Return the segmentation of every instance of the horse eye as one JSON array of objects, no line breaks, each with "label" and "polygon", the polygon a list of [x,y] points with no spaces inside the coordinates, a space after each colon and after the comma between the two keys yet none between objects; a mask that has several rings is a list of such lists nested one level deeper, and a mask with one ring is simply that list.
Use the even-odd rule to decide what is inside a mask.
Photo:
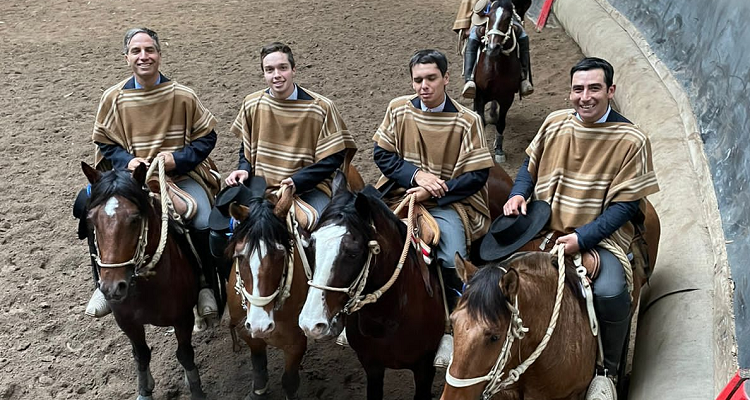
[{"label": "horse eye", "polygon": [[499,335],[498,335],[494,334],[496,335],[491,335],[490,340],[490,341],[494,343],[495,342],[499,341],[500,338]]},{"label": "horse eye", "polygon": [[275,246],[276,250],[282,251],[285,250],[284,246],[280,243],[276,243]]}]

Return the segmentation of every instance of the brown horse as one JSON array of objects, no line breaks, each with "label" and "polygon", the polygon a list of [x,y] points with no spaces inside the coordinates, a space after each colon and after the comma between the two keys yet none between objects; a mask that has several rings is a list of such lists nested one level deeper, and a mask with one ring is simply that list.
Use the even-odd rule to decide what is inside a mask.
[{"label": "brown horse", "polygon": [[518,55],[517,41],[518,29],[512,22],[515,12],[522,20],[531,3],[531,0],[496,0],[491,3],[488,15],[489,19],[484,34],[485,49],[480,53],[475,69],[476,94],[474,101],[474,109],[481,117],[484,126],[485,122],[484,110],[487,103],[493,101],[497,102],[497,112],[494,105],[492,110],[495,115],[496,138],[495,143],[495,161],[505,163],[506,157],[502,147],[506,116],[513,103],[515,93],[519,92],[521,80],[521,64]]},{"label": "brown horse", "polygon": [[[99,270],[100,288],[108,302],[118,325],[130,340],[137,367],[138,385],[138,400],[151,400],[155,382],[149,368],[151,353],[145,338],[144,323],[159,326],[173,326],[178,343],[176,356],[184,369],[193,400],[205,398],[194,356],[191,340],[194,322],[193,308],[197,301],[199,286],[196,261],[183,237],[171,228],[163,230],[160,221],[162,214],[144,187],[147,169],[143,163],[131,174],[125,171],[110,171],[102,173],[82,162],[82,169],[91,184],[91,193],[87,206],[87,221],[93,232],[96,252],[93,256]],[[157,253],[161,238],[166,240],[162,254]]]},{"label": "brown horse", "polygon": [[269,344],[285,351],[285,368],[282,378],[282,388],[287,399],[296,399],[300,381],[299,368],[306,349],[307,339],[296,322],[303,305],[307,291],[307,279],[299,256],[293,250],[294,237],[285,223],[292,201],[291,191],[285,191],[279,200],[272,194],[264,195],[266,184],[262,178],[253,178],[250,189],[254,194],[248,206],[230,204],[230,214],[240,223],[228,244],[227,253],[231,253],[235,261],[227,285],[230,325],[235,351],[239,350],[236,338],[236,332],[250,347],[253,370],[253,388],[248,398],[252,399],[261,398],[268,392],[268,377],[266,348]]},{"label": "brown horse", "polygon": [[[454,329],[455,345],[452,363],[449,367],[442,399],[448,400],[490,398],[494,392],[483,393],[492,377],[488,373],[497,363],[498,381],[514,375],[511,371],[530,358],[544,337],[550,323],[558,288],[558,262],[547,252],[521,252],[506,261],[490,264],[477,271],[473,265],[457,257],[457,269],[462,278],[467,280],[467,287],[451,317]],[[546,347],[516,382],[510,381],[505,389],[498,392],[496,399],[578,399],[586,390],[594,372],[597,345],[589,327],[588,317],[575,270],[566,265],[566,282],[562,287],[563,293],[557,321]],[[451,382],[451,376],[466,382]],[[507,357],[498,362],[499,354]]]},{"label": "brown horse", "polygon": [[[355,351],[367,375],[367,400],[382,400],[385,368],[409,369],[414,373],[415,399],[430,399],[435,369],[432,362],[445,326],[445,316],[441,294],[435,272],[431,272],[410,246],[399,275],[395,275],[400,256],[404,248],[407,228],[369,187],[356,194],[346,189],[346,181],[339,173],[334,180],[334,196],[311,235],[309,250],[310,259],[314,261],[314,274],[299,323],[307,336],[316,339],[336,337],[343,329],[345,316],[349,344]],[[361,299],[360,294],[370,294],[383,287],[389,280],[393,283],[377,300],[356,311],[356,299]]]}]

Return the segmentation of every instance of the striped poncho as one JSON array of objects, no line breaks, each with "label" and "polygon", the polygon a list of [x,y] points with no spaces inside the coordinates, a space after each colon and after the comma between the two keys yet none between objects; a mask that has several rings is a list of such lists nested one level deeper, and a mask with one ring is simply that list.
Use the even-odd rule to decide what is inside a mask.
[{"label": "striped poncho", "polygon": [[[377,145],[387,151],[398,154],[406,161],[447,181],[465,173],[485,169],[494,166],[493,158],[487,146],[483,128],[479,115],[449,98],[458,112],[425,112],[415,107],[411,101],[416,95],[398,97],[391,101],[381,124],[373,138]],[[472,241],[477,239],[486,233],[489,227],[490,217],[486,184],[481,190],[458,202],[452,203],[453,207],[461,207],[466,213],[469,221],[465,229]],[[389,193],[393,199],[403,197],[405,189],[400,188]],[[376,186],[383,186],[388,180],[382,175]],[[424,203],[427,208],[434,207],[436,203],[429,201]]]},{"label": "striped poncho", "polygon": [[[302,90],[311,96],[313,100],[288,100],[274,98],[264,90],[256,92],[245,97],[238,115],[231,128],[232,132],[242,139],[245,157],[253,168],[254,175],[264,177],[269,188],[278,187],[282,180],[291,176],[296,172],[342,150],[348,149],[343,168],[347,166],[356,152],[356,146],[354,141],[334,103],[325,97],[298,86]],[[331,191],[329,178],[315,187],[330,196]]]},{"label": "striped poncho", "polygon": [[[122,89],[131,77],[105,90],[98,108],[93,134],[93,141],[102,144],[118,145],[136,157],[153,158],[161,151],[174,152],[183,148],[192,141],[208,135],[217,124],[217,120],[202,104],[193,90],[174,81],[168,81],[147,89]],[[209,188],[218,190],[218,180],[210,173],[209,161],[205,160],[195,170]],[[103,157],[97,146],[95,153],[95,167],[102,169],[107,169]]]},{"label": "striped poncho", "polygon": [[[550,203],[552,212],[549,224],[550,229],[567,233],[594,220],[613,202],[626,202],[640,200],[659,190],[652,163],[650,143],[647,136],[635,125],[620,122],[586,123],[579,120],[572,110],[560,110],[549,115],[526,151],[530,158],[528,169],[535,182],[533,197]],[[633,226],[629,221],[609,238],[627,252],[634,234]]]},{"label": "striped poncho", "polygon": [[474,6],[476,0],[461,0],[455,20],[452,29],[456,31],[468,29],[472,26],[471,18]]}]

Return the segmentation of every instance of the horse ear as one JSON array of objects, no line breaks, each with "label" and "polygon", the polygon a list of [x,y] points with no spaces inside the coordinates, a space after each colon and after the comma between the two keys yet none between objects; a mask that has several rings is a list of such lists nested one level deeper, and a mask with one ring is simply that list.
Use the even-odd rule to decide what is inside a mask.
[{"label": "horse ear", "polygon": [[142,186],[145,184],[146,175],[147,171],[147,167],[145,163],[140,163],[135,169],[132,174],[132,176],[139,185]]},{"label": "horse ear", "polygon": [[356,197],[355,204],[355,208],[358,214],[362,219],[366,221],[370,221],[371,217],[371,206],[369,200],[365,194],[359,193]]},{"label": "horse ear", "polygon": [[478,270],[470,261],[464,260],[462,256],[456,251],[454,258],[455,262],[456,270],[459,276],[464,283],[467,283],[471,278]]},{"label": "horse ear", "polygon": [[86,163],[82,161],[81,164],[82,169],[84,174],[87,178],[89,182],[89,183],[94,184],[100,180],[102,175],[101,172],[92,167]]},{"label": "horse ear", "polygon": [[286,216],[289,211],[294,200],[294,196],[291,189],[287,188],[287,189],[282,191],[281,197],[277,201],[273,211],[276,216],[285,221]]},{"label": "horse ear", "polygon": [[513,268],[509,268],[507,273],[504,274],[500,281],[499,285],[501,290],[504,294],[506,298],[510,301],[515,298],[518,292],[519,278],[517,271]]},{"label": "horse ear", "polygon": [[332,198],[348,190],[347,185],[347,179],[345,174],[341,170],[337,169],[335,172],[335,175],[332,182]]},{"label": "horse ear", "polygon": [[249,213],[249,209],[247,206],[241,205],[236,202],[232,202],[229,207],[229,214],[237,221],[245,221]]}]

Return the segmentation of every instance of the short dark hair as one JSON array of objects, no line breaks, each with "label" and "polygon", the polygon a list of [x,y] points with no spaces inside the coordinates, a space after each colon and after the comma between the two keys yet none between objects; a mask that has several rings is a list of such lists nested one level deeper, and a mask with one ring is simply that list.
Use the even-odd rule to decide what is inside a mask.
[{"label": "short dark hair", "polygon": [[610,63],[603,59],[595,57],[586,57],[573,66],[570,73],[571,81],[575,72],[592,70],[597,69],[602,69],[604,73],[605,83],[608,89],[613,84],[614,68]]},{"label": "short dark hair", "polygon": [[432,49],[417,50],[411,58],[409,65],[409,71],[411,77],[413,67],[417,64],[436,64],[441,73],[444,77],[448,68],[448,62],[446,56],[440,51]]},{"label": "short dark hair", "polygon": [[161,52],[160,43],[158,36],[156,32],[147,28],[144,27],[140,28],[133,28],[128,30],[125,34],[123,42],[123,54],[128,54],[128,47],[132,39],[136,34],[141,33],[146,33],[154,42],[154,46],[159,53]]},{"label": "short dark hair", "polygon": [[287,55],[288,60],[290,64],[291,68],[295,68],[295,63],[293,55],[291,48],[287,45],[283,43],[279,42],[273,42],[262,47],[260,52],[261,64],[261,68],[263,71],[263,61],[266,56],[275,52],[281,52]]}]

